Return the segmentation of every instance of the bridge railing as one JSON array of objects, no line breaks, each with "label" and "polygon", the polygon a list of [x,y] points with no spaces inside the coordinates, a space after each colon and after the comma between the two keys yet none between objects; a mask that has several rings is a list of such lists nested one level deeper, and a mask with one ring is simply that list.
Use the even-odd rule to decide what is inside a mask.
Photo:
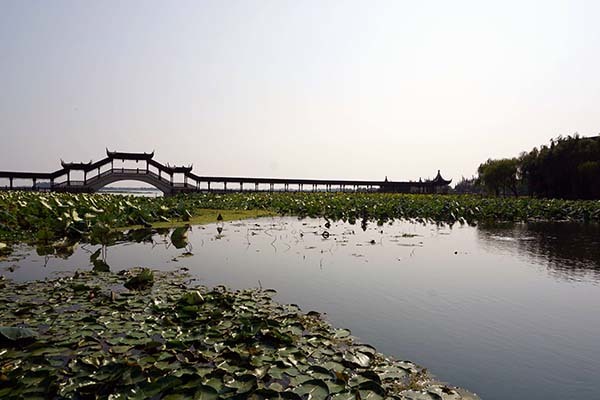
[{"label": "bridge railing", "polygon": [[104,177],[116,174],[129,175],[141,175],[150,176],[155,179],[165,183],[170,184],[170,180],[163,177],[149,170],[136,168],[137,169],[125,168],[114,168],[101,172],[101,173],[86,179],[86,184],[91,184],[99,180]]},{"label": "bridge railing", "polygon": [[168,184],[172,184],[171,183],[170,179],[167,179],[161,176],[160,176],[152,171],[147,170],[146,174],[160,181],[164,182]]},{"label": "bridge railing", "polygon": [[105,177],[113,175],[131,176],[133,175],[148,176],[166,185],[178,188],[196,188],[196,182],[190,183],[173,182],[169,179],[154,172],[149,170],[136,168],[137,169],[127,168],[112,168],[88,178],[84,181],[78,180],[67,180],[54,183],[53,187],[57,188],[61,188],[75,186],[85,186],[93,184]]},{"label": "bridge railing", "polygon": [[55,182],[55,183],[53,187],[57,187],[76,186],[84,186],[85,184],[85,182],[84,181],[76,180],[69,180],[71,181]]},{"label": "bridge railing", "polygon": [[105,171],[104,171],[96,175],[86,179],[86,182],[90,183],[99,179],[102,177],[109,175],[112,173],[112,169],[110,169]]}]

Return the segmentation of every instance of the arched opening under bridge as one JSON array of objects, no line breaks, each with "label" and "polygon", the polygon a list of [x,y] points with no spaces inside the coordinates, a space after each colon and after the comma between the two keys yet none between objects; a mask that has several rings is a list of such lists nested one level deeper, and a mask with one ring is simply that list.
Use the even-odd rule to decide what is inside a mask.
[{"label": "arched opening under bridge", "polygon": [[149,186],[154,188],[159,191],[164,195],[168,195],[172,193],[172,187],[168,181],[160,180],[151,175],[145,175],[143,174],[131,176],[118,173],[113,173],[108,175],[103,176],[96,180],[88,183],[88,187],[93,191],[110,191],[110,188],[115,187],[132,187],[136,188]]},{"label": "arched opening under bridge", "polygon": [[165,195],[160,189],[150,183],[139,180],[133,180],[129,179],[127,180],[121,180],[110,183],[98,189],[98,193],[116,194],[131,195],[149,197],[157,197]]}]

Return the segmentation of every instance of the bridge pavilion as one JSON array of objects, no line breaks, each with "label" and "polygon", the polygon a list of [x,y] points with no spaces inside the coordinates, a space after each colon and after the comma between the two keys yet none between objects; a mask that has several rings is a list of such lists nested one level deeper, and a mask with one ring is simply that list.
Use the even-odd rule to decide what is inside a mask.
[{"label": "bridge pavilion", "polygon": [[[166,195],[188,192],[211,191],[244,191],[249,190],[260,191],[261,186],[267,191],[354,191],[377,192],[418,193],[444,193],[452,181],[442,178],[439,169],[435,179],[414,181],[389,181],[386,176],[384,181],[358,180],[305,179],[199,176],[192,172],[193,166],[176,166],[166,165],[154,160],[154,151],[150,153],[132,153],[106,150],[106,157],[96,162],[65,162],[61,160],[61,169],[47,173],[0,171],[0,178],[8,179],[10,184],[1,189],[16,190],[45,190],[63,192],[95,192],[107,185],[117,181],[132,180],[148,183],[160,190]],[[135,161],[137,168],[115,166],[115,161]],[[14,179],[31,181],[31,185],[14,185]],[[81,174],[83,179],[73,179],[73,173]]]}]

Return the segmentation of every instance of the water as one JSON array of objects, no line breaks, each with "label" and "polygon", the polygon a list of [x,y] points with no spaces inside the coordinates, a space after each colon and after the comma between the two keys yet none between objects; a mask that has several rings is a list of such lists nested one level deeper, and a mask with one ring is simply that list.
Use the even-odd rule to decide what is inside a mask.
[{"label": "water", "polygon": [[[351,329],[354,335],[390,355],[422,364],[440,379],[471,390],[486,399],[591,399],[600,397],[600,319],[597,313],[600,298],[600,226],[593,225],[545,223],[452,228],[401,222],[383,226],[369,225],[364,233],[359,225],[335,223],[327,229],[324,219],[264,218],[257,220],[193,227],[189,234],[190,244],[186,249],[175,249],[167,235],[154,234],[151,243],[124,243],[108,248],[107,261],[115,271],[133,266],[148,266],[161,269],[186,267],[206,285],[225,284],[234,288],[263,286],[278,289],[278,301],[298,304],[305,310],[323,311],[334,325]],[[29,249],[21,248],[22,260],[0,262],[0,270],[5,276],[20,280],[36,279],[90,267],[89,256],[98,247],[82,245],[67,259],[40,257]],[[193,256],[182,256],[188,250]]]},{"label": "water", "polygon": [[110,194],[130,195],[144,197],[159,197],[163,195],[161,191],[153,187],[130,187],[112,187],[108,186],[99,190],[99,193]]}]

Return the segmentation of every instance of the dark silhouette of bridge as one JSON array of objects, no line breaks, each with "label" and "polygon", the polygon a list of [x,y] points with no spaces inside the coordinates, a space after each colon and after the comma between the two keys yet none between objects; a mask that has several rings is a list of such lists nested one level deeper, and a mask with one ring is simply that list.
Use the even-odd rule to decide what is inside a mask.
[{"label": "dark silhouette of bridge", "polygon": [[[436,177],[431,180],[407,181],[388,181],[386,176],[385,181],[302,179],[270,178],[200,176],[192,173],[192,166],[173,166],[163,164],[154,160],[154,153],[129,153],[106,150],[106,158],[95,162],[81,163],[67,163],[61,160],[62,168],[54,172],[46,173],[0,171],[0,178],[8,179],[8,185],[0,188],[6,190],[31,190],[82,193],[95,192],[107,185],[120,181],[139,181],[152,185],[167,195],[182,193],[213,191],[221,192],[240,191],[366,191],[416,193],[430,193],[445,192],[451,180],[442,179],[439,169]],[[115,161],[135,161],[142,168],[115,168]],[[83,180],[72,180],[72,173],[83,173]],[[28,184],[17,185],[14,180],[27,180]]]}]

